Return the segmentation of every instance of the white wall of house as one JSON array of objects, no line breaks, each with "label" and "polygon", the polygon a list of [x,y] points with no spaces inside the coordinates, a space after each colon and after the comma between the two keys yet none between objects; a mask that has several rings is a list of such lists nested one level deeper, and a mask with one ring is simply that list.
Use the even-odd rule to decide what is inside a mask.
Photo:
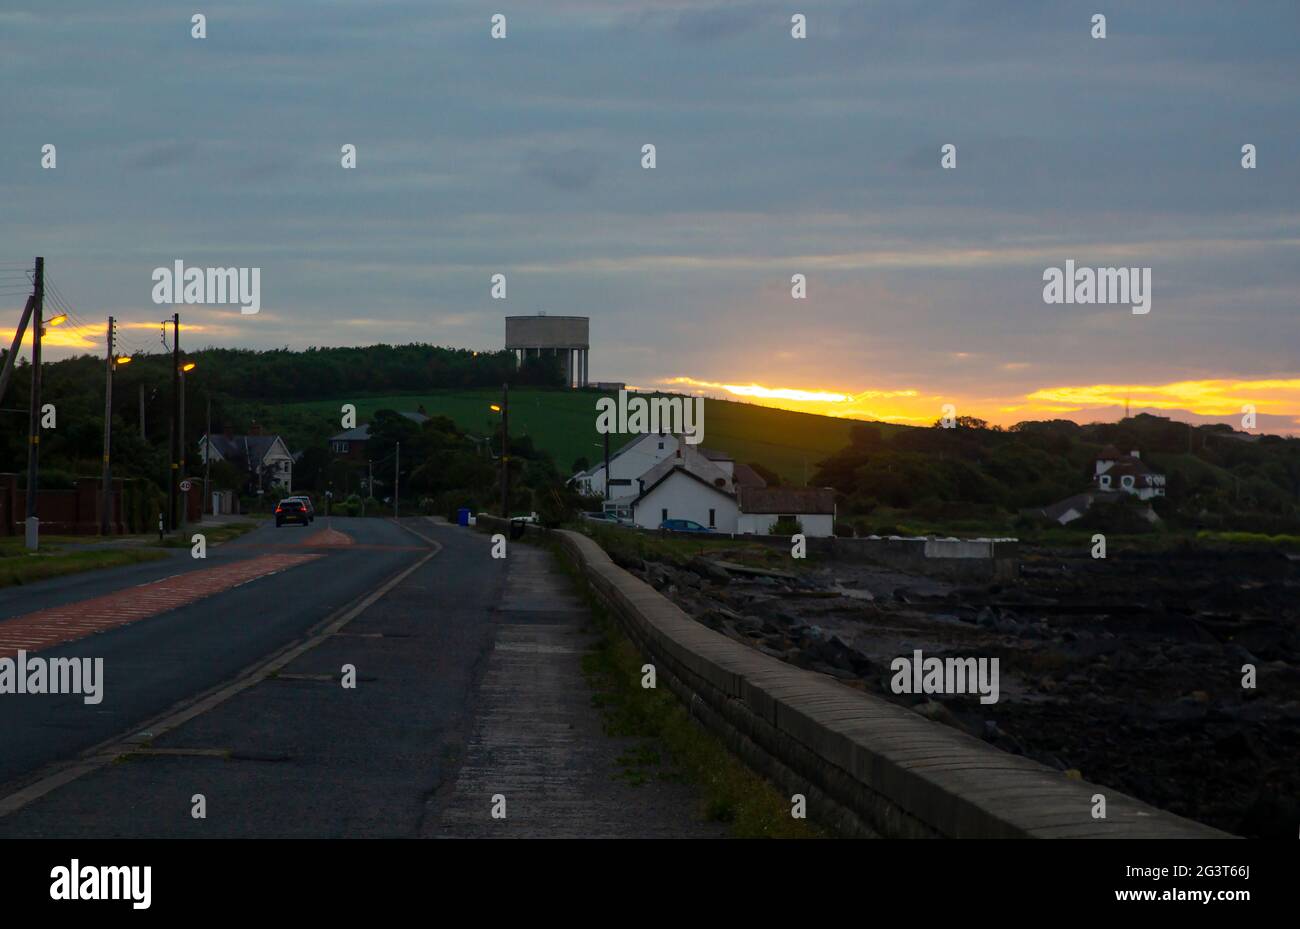
[{"label": "white wall of house", "polygon": [[[828,537],[834,534],[834,516],[830,514],[793,514],[801,526],[803,534],[807,537]],[[736,532],[747,534],[771,534],[772,526],[780,519],[780,514],[765,514],[739,513]]]},{"label": "white wall of house", "polygon": [[264,487],[273,487],[285,493],[292,493],[292,471],[293,459],[283,441],[277,437],[276,441],[271,446],[262,462],[264,478]]},{"label": "white wall of house", "polygon": [[1098,488],[1104,491],[1120,491],[1138,496],[1142,500],[1147,500],[1165,495],[1165,475],[1154,473],[1147,475],[1146,479],[1129,475],[1114,475],[1103,472],[1097,475],[1097,482]]},{"label": "white wall of house", "polygon": [[[611,498],[618,498],[638,493],[636,479],[660,461],[675,454],[678,447],[678,438],[672,435],[648,434],[633,440],[633,446],[617,457],[612,456],[610,468],[614,482],[611,488]],[[595,495],[604,495],[606,478],[602,449],[593,448],[594,455],[593,466],[588,475],[576,481],[577,489],[584,494]],[[620,479],[629,483],[619,484]]]},{"label": "white wall of house", "polygon": [[[688,519],[722,532],[737,532],[738,507],[733,497],[710,487],[679,471],[675,471],[635,504],[634,519],[636,525],[645,528],[657,529],[664,519]],[[710,510],[714,517],[710,521]]]}]

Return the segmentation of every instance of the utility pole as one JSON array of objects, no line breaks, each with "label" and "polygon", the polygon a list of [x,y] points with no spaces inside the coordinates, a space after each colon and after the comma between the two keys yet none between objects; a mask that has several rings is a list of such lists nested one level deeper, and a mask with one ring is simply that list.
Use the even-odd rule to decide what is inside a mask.
[{"label": "utility pole", "polygon": [[395,519],[398,518],[400,474],[400,442],[397,441],[395,451],[395,468],[394,491],[394,513]]},{"label": "utility pole", "polygon": [[102,476],[102,497],[100,527],[101,535],[110,535],[112,495],[111,490],[111,465],[110,461],[111,449],[112,397],[114,362],[114,318],[110,316],[107,325],[106,374]]},{"label": "utility pole", "polygon": [[178,479],[180,454],[178,450],[179,442],[180,381],[179,360],[179,312],[173,314],[174,332],[173,336],[172,393],[173,404],[170,449],[169,515],[168,529],[174,532],[178,526],[177,513]]},{"label": "utility pole", "polygon": [[607,430],[604,435],[604,466],[605,470],[604,487],[604,498],[607,502],[610,498],[610,481],[611,477],[610,470],[610,434]]},{"label": "utility pole", "polygon": [[140,435],[141,441],[147,443],[146,428],[145,401],[145,387],[142,380],[139,385],[139,419]]},{"label": "utility pole", "polygon": [[0,375],[0,400],[5,394],[15,366],[17,357],[25,331],[31,318],[35,301],[34,294],[27,300],[2,371]]},{"label": "utility pole", "polygon": [[37,515],[38,473],[41,404],[40,399],[41,377],[41,352],[43,317],[44,279],[44,258],[39,256],[35,258],[34,291],[32,297],[32,319],[33,333],[31,390],[29,412],[29,435],[26,498],[26,547],[35,550],[39,544],[39,521]]},{"label": "utility pole", "polygon": [[210,452],[211,428],[211,397],[209,391],[206,407],[206,424],[204,454],[204,505],[201,509],[201,513],[211,508],[211,496],[209,486],[211,453]]},{"label": "utility pole", "polygon": [[502,499],[501,503],[502,511],[502,518],[509,520],[509,432],[508,425],[509,403],[509,387],[507,381],[503,386],[502,411],[502,482],[501,487]]}]

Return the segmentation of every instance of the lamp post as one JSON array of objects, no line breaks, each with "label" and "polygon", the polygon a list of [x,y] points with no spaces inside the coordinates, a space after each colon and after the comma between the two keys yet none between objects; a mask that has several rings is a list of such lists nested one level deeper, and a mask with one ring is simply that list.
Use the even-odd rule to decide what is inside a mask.
[{"label": "lamp post", "polygon": [[501,455],[502,467],[501,490],[501,508],[502,518],[509,520],[509,430],[508,426],[509,404],[509,388],[508,383],[503,383],[502,390],[502,401],[500,405],[492,404],[489,408],[494,412],[500,412],[502,419],[502,450]]},{"label": "lamp post", "polygon": [[[178,481],[185,479],[185,374],[196,367],[195,362],[186,362],[179,365],[177,370],[179,391],[178,398],[178,435],[177,439],[179,452],[178,457],[179,466]],[[188,490],[179,507],[178,525],[183,529],[187,521],[188,513]]]}]

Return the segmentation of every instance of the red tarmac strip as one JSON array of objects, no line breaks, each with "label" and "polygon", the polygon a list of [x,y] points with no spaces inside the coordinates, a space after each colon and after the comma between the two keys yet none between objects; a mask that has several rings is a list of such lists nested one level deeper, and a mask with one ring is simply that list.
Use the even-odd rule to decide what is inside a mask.
[{"label": "red tarmac strip", "polygon": [[154,616],[249,582],[322,557],[319,553],[265,555],[227,565],[188,572],[90,599],[37,611],[0,621],[0,658],[15,656],[20,649],[31,653]]}]

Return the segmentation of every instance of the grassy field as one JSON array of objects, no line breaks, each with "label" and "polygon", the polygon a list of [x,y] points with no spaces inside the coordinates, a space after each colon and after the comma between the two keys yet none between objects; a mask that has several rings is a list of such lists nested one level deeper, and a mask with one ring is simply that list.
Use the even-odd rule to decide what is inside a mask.
[{"label": "grassy field", "polygon": [[[704,445],[730,453],[738,462],[759,462],[775,471],[792,484],[803,484],[813,475],[817,462],[847,445],[854,421],[794,412],[729,401],[705,399]],[[551,453],[562,471],[566,471],[581,456],[593,462],[603,456],[603,438],[595,430],[597,398],[610,395],[592,390],[579,391],[520,389],[510,393],[511,433],[531,436],[537,446]],[[347,399],[357,407],[359,421],[367,421],[379,408],[414,412],[422,405],[428,415],[446,415],[463,430],[481,436],[496,427],[496,416],[487,407],[500,400],[499,390],[443,390],[420,394]],[[344,400],[284,404],[284,411],[336,416]],[[616,451],[623,437],[615,435],[610,446]]]}]

